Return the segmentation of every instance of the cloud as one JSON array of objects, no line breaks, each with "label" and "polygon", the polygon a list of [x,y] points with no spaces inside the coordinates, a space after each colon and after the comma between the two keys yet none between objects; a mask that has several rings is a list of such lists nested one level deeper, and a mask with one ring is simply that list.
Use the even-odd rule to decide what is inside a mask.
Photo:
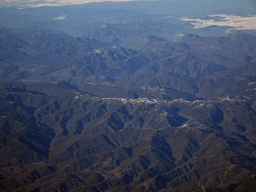
[{"label": "cloud", "polygon": [[59,17],[53,19],[55,20],[64,20],[66,17],[66,15],[62,16]]},{"label": "cloud", "polygon": [[242,16],[228,15],[224,14],[221,14],[217,15],[210,15],[209,17],[213,18],[208,20],[201,19],[197,19],[181,18],[181,20],[190,22],[196,29],[199,28],[203,28],[211,26],[219,26],[230,27],[234,30],[256,30],[256,15],[243,17]]},{"label": "cloud", "polygon": [[79,4],[94,3],[92,2],[98,3],[107,1],[118,2],[135,1],[147,1],[145,0],[4,0],[4,3],[1,3],[0,1],[0,4],[10,5],[14,5],[30,7],[34,7],[51,6],[57,6],[72,5]]}]

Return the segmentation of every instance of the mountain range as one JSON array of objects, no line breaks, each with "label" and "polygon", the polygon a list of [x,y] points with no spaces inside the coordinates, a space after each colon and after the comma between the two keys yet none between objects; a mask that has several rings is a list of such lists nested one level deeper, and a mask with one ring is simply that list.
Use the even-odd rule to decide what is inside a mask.
[{"label": "mountain range", "polygon": [[134,34],[133,30],[142,29],[139,25],[128,31],[119,30],[126,25],[104,25],[92,27],[84,37],[75,37],[53,30],[40,30],[1,28],[0,32],[0,133],[0,191],[29,191],[33,192],[54,191],[62,192],[67,191],[106,191],[113,192],[128,191],[163,192],[167,191],[178,192],[193,191],[198,192],[255,191],[256,167],[256,96],[256,59],[256,38],[252,35],[241,33],[234,33],[224,36],[201,36],[194,34],[187,34],[171,40],[151,34]]}]

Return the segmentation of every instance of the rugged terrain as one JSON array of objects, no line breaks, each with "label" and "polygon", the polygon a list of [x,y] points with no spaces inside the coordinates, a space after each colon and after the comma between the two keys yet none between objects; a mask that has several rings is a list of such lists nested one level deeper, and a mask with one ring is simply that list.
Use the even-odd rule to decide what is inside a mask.
[{"label": "rugged terrain", "polygon": [[82,37],[76,38],[60,33],[25,31],[20,32],[16,30],[2,28],[0,38],[0,76],[1,80],[0,89],[0,191],[108,191],[112,192],[127,191],[178,191],[205,191],[209,192],[222,191],[254,191],[256,175],[256,62],[256,36],[241,34],[232,34],[224,37],[205,37],[189,34],[170,42],[156,36],[145,35],[127,39],[118,46],[97,40]]}]

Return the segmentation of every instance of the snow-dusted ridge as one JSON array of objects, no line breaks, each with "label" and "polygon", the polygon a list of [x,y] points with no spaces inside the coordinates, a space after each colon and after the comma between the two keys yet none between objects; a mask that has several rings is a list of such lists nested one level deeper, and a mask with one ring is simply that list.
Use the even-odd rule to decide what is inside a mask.
[{"label": "snow-dusted ridge", "polygon": [[111,100],[116,101],[120,101],[125,104],[127,103],[138,104],[144,103],[149,104],[159,104],[157,100],[153,99],[143,98],[134,99],[118,98],[101,98],[102,100],[111,101]]}]

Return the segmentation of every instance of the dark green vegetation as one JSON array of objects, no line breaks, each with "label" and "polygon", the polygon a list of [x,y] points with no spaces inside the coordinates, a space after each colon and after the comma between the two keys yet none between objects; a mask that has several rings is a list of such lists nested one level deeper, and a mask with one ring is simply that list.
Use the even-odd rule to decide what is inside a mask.
[{"label": "dark green vegetation", "polygon": [[234,34],[226,37],[201,37],[194,35],[187,35],[171,43],[154,36],[137,37],[124,43],[122,47],[109,45],[96,40],[71,37],[59,34],[26,32],[18,33],[11,29],[2,29],[0,37],[0,79],[0,191],[90,191],[94,192],[101,191],[117,192],[124,191],[145,191],[149,192],[158,191],[205,191],[209,192],[244,191],[255,191],[256,159],[256,54],[256,36]]}]

